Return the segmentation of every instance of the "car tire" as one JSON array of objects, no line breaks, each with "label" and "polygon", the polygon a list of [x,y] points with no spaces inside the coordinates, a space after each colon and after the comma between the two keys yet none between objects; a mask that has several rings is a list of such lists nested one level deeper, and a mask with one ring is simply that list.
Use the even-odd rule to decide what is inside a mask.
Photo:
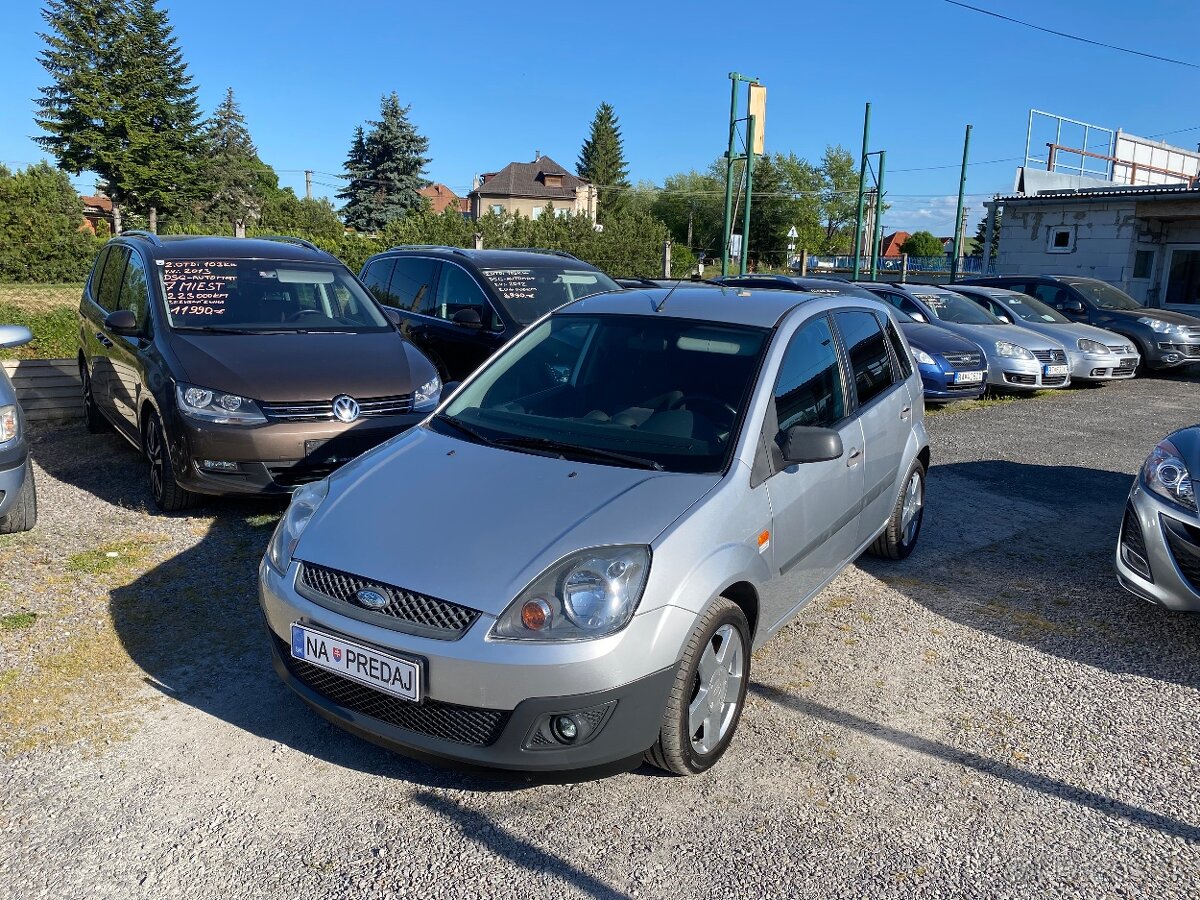
[{"label": "car tire", "polygon": [[925,506],[925,484],[926,474],[924,464],[918,459],[910,467],[886,527],[869,548],[871,555],[893,560],[902,560],[911,554],[919,538]]},{"label": "car tire", "polygon": [[[664,711],[658,740],[645,754],[645,762],[678,776],[699,774],[711,768],[726,751],[736,730],[744,705],[749,678],[750,650],[749,628],[745,614],[735,603],[720,596],[700,619],[689,637]],[[731,687],[736,699],[730,699]],[[692,726],[698,716],[699,726]]]},{"label": "car tire", "polygon": [[198,500],[197,495],[179,486],[176,480],[161,421],[157,414],[152,413],[147,417],[143,432],[143,445],[149,466],[149,479],[152,496],[157,508],[165,512],[175,512],[195,506]]},{"label": "car tire", "polygon": [[81,362],[79,366],[82,389],[83,416],[86,429],[89,433],[95,434],[102,433],[108,430],[108,424],[103,415],[96,406],[92,390],[90,375],[85,364]]},{"label": "car tire", "polygon": [[10,534],[27,531],[35,527],[38,516],[36,490],[32,463],[27,463],[27,471],[19,492],[16,502],[4,516],[0,518],[0,534]]}]

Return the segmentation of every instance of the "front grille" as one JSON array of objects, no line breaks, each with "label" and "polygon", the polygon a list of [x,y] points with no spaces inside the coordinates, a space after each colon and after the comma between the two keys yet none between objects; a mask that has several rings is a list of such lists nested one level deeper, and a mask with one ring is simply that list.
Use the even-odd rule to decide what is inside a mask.
[{"label": "front grille", "polygon": [[1132,347],[1125,345],[1108,345],[1109,350],[1114,353],[1127,353],[1132,352]]},{"label": "front grille", "polygon": [[1200,592],[1200,546],[1197,546],[1195,536],[1191,533],[1195,530],[1164,516],[1162,520],[1162,530],[1173,558],[1180,571],[1194,591]]},{"label": "front grille", "polygon": [[1136,515],[1131,506],[1127,505],[1122,525],[1120,540],[1122,551],[1122,557],[1128,565],[1149,581],[1154,581],[1149,567],[1146,548],[1142,531]]},{"label": "front grille", "polygon": [[[293,402],[289,403],[261,403],[262,412],[270,419],[284,421],[335,421],[331,400]],[[413,400],[410,394],[386,397],[364,398],[355,398],[360,408],[360,417],[367,418],[402,415],[412,412]]]},{"label": "front grille", "polygon": [[1042,350],[1040,351],[1033,351],[1033,355],[1041,362],[1045,364],[1064,364],[1066,360],[1065,352],[1061,350]]},{"label": "front grille", "polygon": [[343,708],[399,728],[458,744],[484,746],[494,743],[503,730],[511,714],[507,711],[468,707],[431,700],[418,704],[398,698],[291,656],[288,644],[272,633],[277,649],[287,668],[298,681]]},{"label": "front grille", "polygon": [[1005,372],[1004,376],[1007,382],[1015,384],[1031,385],[1035,385],[1037,380],[1036,376],[1017,373],[1013,373]]},{"label": "front grille", "polygon": [[1058,386],[1063,384],[1067,381],[1067,376],[1043,376],[1042,382],[1044,386]]},{"label": "front grille", "polygon": [[[460,638],[481,614],[476,610],[399,587],[385,584],[334,569],[302,562],[296,588],[308,597],[336,610],[345,603],[361,615],[368,615],[388,627],[446,640]],[[368,610],[355,601],[357,593],[363,590],[372,590],[389,600],[387,605],[378,610]]]},{"label": "front grille", "polygon": [[978,369],[982,364],[982,356],[980,353],[967,352],[963,353],[946,353],[942,354],[948,363],[953,367],[957,369]]}]

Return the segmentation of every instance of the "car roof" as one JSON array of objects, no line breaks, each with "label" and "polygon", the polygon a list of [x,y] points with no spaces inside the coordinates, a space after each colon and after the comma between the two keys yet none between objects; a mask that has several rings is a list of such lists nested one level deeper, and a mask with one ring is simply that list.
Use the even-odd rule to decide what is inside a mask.
[{"label": "car roof", "polygon": [[716,286],[695,287],[684,284],[674,289],[634,289],[591,295],[560,308],[556,314],[615,314],[654,315],[767,328],[774,327],[784,315],[800,304],[813,300],[828,299],[828,295],[807,294],[803,292],[767,289],[727,288]]},{"label": "car roof", "polygon": [[153,236],[148,232],[124,232],[112,240],[123,244],[138,246],[152,259],[229,258],[264,259],[342,264],[334,256],[301,239],[282,236],[278,238],[261,237],[255,238],[239,238],[219,236],[172,235]]},{"label": "car roof", "polygon": [[595,266],[567,252],[534,248],[515,248],[477,249],[435,245],[403,245],[393,247],[370,258],[409,254],[433,256],[471,261],[480,268],[534,268],[554,265],[576,267],[593,271]]}]

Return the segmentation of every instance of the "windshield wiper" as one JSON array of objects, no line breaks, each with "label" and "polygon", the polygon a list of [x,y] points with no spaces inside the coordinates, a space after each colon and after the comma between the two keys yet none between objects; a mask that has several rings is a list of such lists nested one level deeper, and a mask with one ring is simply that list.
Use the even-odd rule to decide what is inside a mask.
[{"label": "windshield wiper", "polygon": [[473,427],[468,425],[458,418],[444,414],[438,414],[434,420],[438,422],[443,422],[450,425],[462,433],[482,444],[493,446],[497,445],[498,442],[487,437]]},{"label": "windshield wiper", "polygon": [[496,446],[511,447],[523,447],[531,449],[542,449],[558,453],[564,457],[571,455],[588,457],[622,463],[635,467],[660,471],[664,468],[661,463],[650,459],[598,448],[577,445],[541,437],[509,437],[492,441]]},{"label": "windshield wiper", "polygon": [[208,333],[227,334],[244,334],[257,333],[259,332],[246,329],[242,329],[216,326],[174,326],[174,330],[179,331]]}]

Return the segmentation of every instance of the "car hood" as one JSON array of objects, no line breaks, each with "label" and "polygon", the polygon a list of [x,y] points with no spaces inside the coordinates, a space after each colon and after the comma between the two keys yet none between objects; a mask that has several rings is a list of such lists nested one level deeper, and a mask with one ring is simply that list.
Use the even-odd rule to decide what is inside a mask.
[{"label": "car hood", "polygon": [[1181,457],[1191,473],[1200,472],[1200,425],[1193,425],[1174,432],[1166,436],[1165,440],[1169,440],[1179,452]]},{"label": "car hood", "polygon": [[1062,343],[1071,351],[1078,351],[1078,340],[1084,339],[1098,342],[1106,346],[1129,345],[1129,339],[1110,331],[1084,324],[1070,323],[1048,323],[1023,321],[1020,327],[1040,334]]},{"label": "car hood", "polygon": [[901,328],[910,345],[927,353],[964,353],[979,352],[981,349],[977,343],[939,326],[922,323],[901,323]]},{"label": "car hood", "polygon": [[1135,320],[1142,317],[1147,317],[1177,325],[1200,327],[1200,317],[1174,311],[1155,308],[1146,308],[1135,310],[1120,310],[1097,308],[1096,313],[1099,320],[1109,320],[1122,321]]},{"label": "car hood", "polygon": [[1031,351],[1056,350],[1064,350],[1062,342],[1037,333],[1021,326],[1000,324],[977,325],[940,322],[941,326],[980,345],[989,356],[995,354],[995,343],[1002,340],[1011,342]]},{"label": "car hood", "polygon": [[427,373],[428,363],[415,351],[394,331],[371,333],[319,333],[262,335],[173,333],[170,346],[190,383],[267,402],[313,401],[327,399],[343,393],[357,398],[391,396],[410,393],[429,377],[413,382]]},{"label": "car hood", "polygon": [[329,495],[297,543],[297,558],[499,615],[529,582],[562,556],[589,547],[616,544],[649,545],[674,521],[721,480],[719,475],[675,474],[579,462],[484,446],[442,435],[425,428],[415,428],[346,465],[332,477]]}]

